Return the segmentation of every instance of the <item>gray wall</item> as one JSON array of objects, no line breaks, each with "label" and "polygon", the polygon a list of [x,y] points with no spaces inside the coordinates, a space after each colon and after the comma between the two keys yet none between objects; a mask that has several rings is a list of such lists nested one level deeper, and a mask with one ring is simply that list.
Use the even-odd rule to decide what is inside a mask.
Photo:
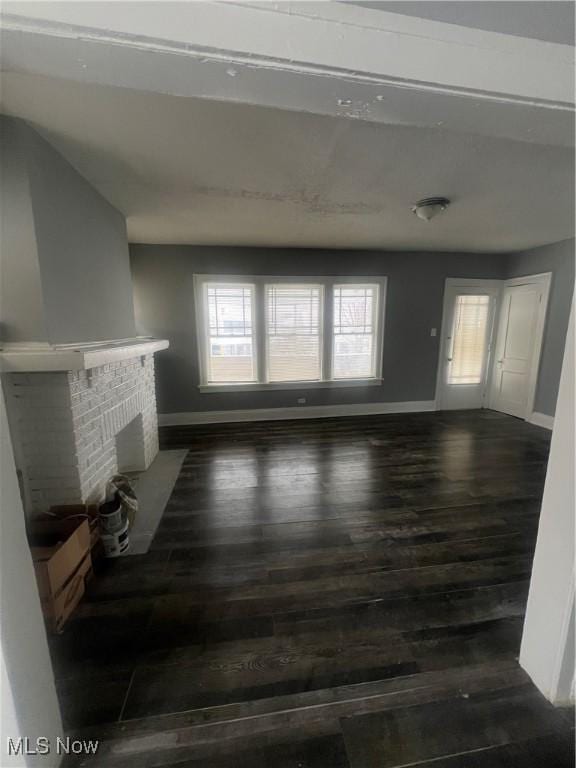
[{"label": "gray wall", "polygon": [[534,410],[553,417],[555,410],[574,285],[575,269],[575,241],[571,239],[545,246],[529,251],[508,256],[506,262],[506,276],[510,278],[552,271],[552,279],[535,401]]},{"label": "gray wall", "polygon": [[[298,397],[306,396],[307,405],[434,400],[445,277],[503,278],[505,273],[505,258],[497,255],[421,253],[387,253],[367,251],[332,251],[292,249],[132,245],[131,254],[137,327],[139,332],[169,339],[170,349],[157,356],[158,408],[160,413],[295,406]],[[195,323],[193,277],[193,273],[296,275],[384,275],[388,277],[383,362],[383,384],[377,387],[228,393],[200,393]],[[430,337],[431,327],[438,328],[438,337]]]},{"label": "gray wall", "polygon": [[[7,179],[3,179],[2,202],[8,201],[8,233],[2,240],[2,294],[5,341],[49,341],[55,343],[101,340],[134,337],[135,328],[128,248],[124,217],[114,208],[47,142],[24,122],[3,117],[1,121],[2,161],[10,171]],[[15,145],[18,150],[16,162],[11,149]]]},{"label": "gray wall", "polygon": [[45,319],[33,213],[27,162],[30,132],[22,129],[15,121],[0,118],[0,296],[2,313],[0,331],[0,338],[9,341],[47,341],[48,336]]}]

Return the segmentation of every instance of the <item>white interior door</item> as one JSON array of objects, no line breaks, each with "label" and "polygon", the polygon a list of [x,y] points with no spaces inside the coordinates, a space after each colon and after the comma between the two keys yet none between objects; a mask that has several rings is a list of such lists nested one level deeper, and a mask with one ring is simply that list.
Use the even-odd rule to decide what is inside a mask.
[{"label": "white interior door", "polygon": [[484,403],[495,314],[501,281],[481,280],[458,281],[450,278],[446,283],[438,387],[440,409],[468,409],[481,408]]},{"label": "white interior door", "polygon": [[490,408],[524,419],[529,417],[533,408],[533,401],[539,362],[549,284],[549,274],[508,281],[504,284],[495,350],[490,399]]}]

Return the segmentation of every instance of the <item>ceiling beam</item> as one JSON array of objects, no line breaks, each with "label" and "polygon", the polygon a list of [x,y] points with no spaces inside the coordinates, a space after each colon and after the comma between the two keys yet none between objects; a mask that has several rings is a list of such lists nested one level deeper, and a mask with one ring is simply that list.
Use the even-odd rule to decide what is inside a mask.
[{"label": "ceiling beam", "polygon": [[218,2],[164,3],[4,3],[2,15],[2,69],[86,82],[195,98],[211,99],[392,124],[429,126],[553,145],[572,145],[574,129],[574,48],[336,3],[222,3]]}]

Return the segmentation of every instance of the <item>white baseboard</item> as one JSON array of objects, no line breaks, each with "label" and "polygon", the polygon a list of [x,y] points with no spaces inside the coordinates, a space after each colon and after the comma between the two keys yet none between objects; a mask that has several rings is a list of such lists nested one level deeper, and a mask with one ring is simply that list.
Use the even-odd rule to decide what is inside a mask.
[{"label": "white baseboard", "polygon": [[529,422],[533,424],[547,429],[552,430],[554,425],[554,417],[542,413],[536,412],[532,412],[531,416],[528,419]]},{"label": "white baseboard", "polygon": [[435,400],[383,403],[369,403],[317,406],[309,406],[280,408],[213,411],[158,414],[159,426],[191,425],[200,424],[302,419],[340,417],[361,415],[428,412],[437,410]]}]

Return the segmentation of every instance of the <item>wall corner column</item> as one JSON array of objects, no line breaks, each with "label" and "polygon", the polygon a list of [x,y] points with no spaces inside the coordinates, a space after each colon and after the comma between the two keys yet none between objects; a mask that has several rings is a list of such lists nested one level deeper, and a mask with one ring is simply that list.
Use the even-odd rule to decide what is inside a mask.
[{"label": "wall corner column", "polygon": [[547,472],[520,656],[520,663],[546,698],[556,705],[566,705],[574,701],[574,667],[575,663],[574,630],[575,573],[574,568],[575,546],[575,452],[574,442],[575,422],[575,322],[573,301],[566,343]]}]

